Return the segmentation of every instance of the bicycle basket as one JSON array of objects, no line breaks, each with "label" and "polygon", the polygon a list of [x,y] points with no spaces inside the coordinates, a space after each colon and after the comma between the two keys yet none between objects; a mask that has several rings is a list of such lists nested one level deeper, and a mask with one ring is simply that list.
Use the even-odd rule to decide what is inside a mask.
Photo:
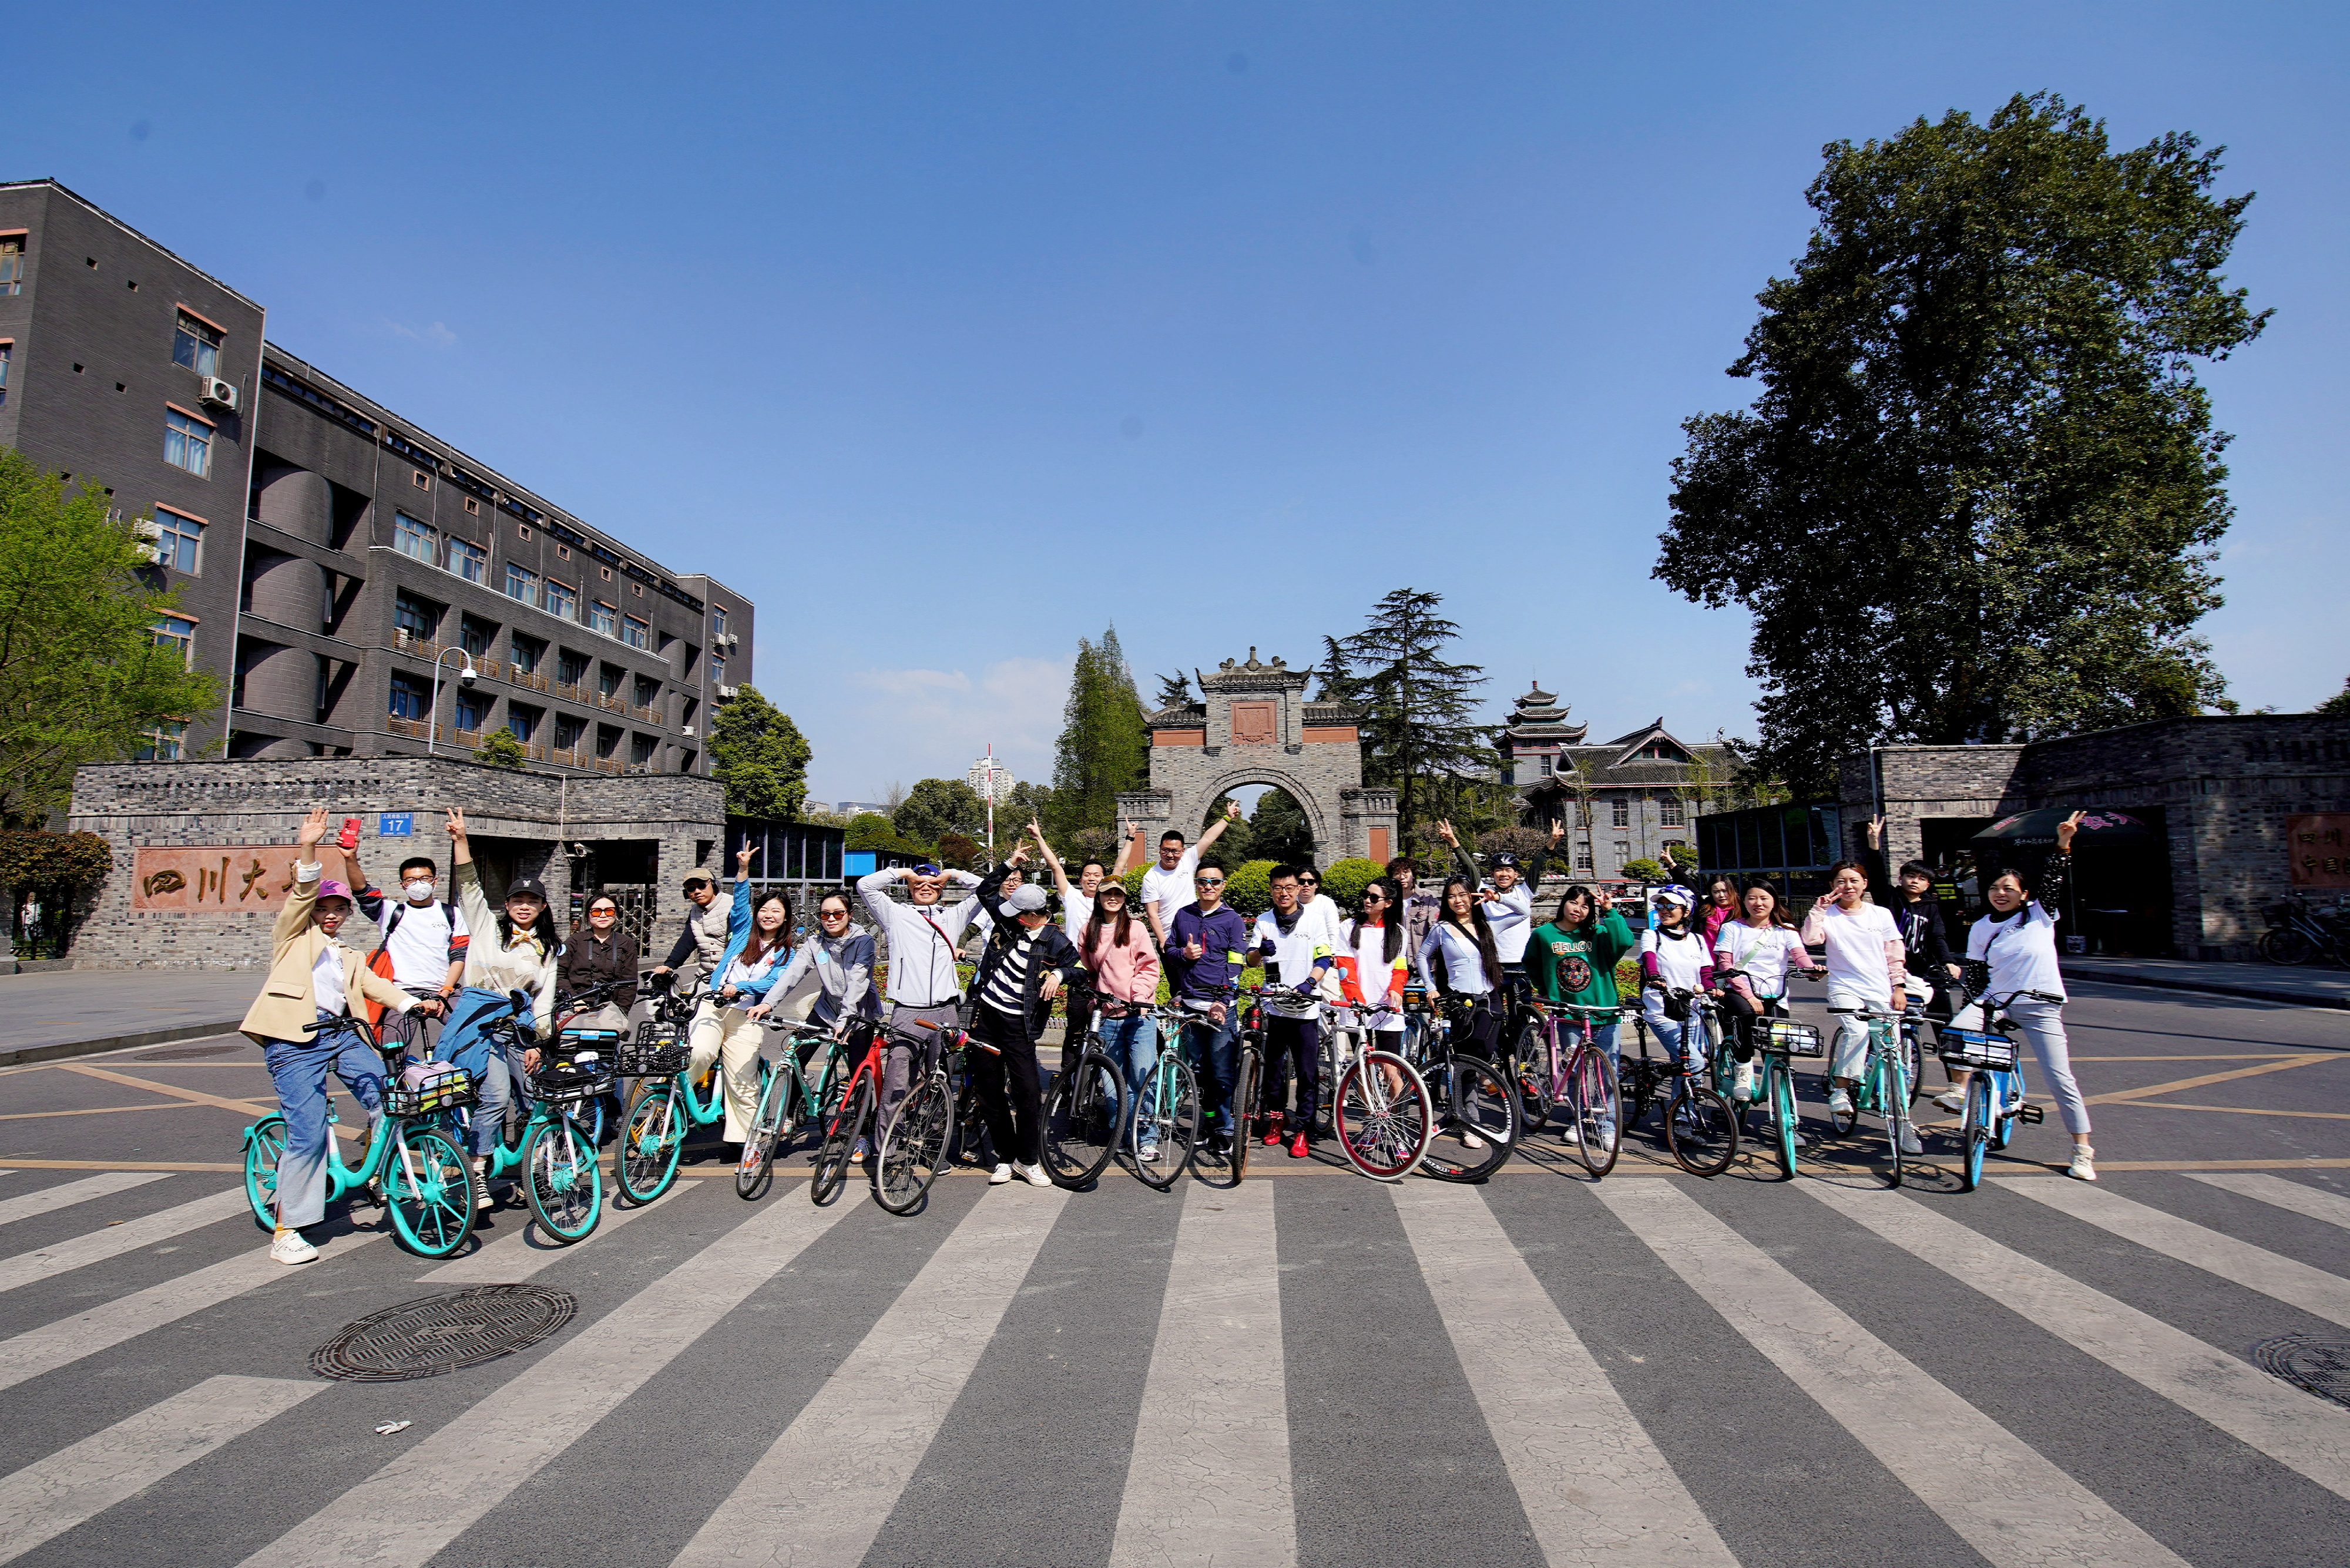
[{"label": "bicycle basket", "polygon": [[639,1040],[621,1044],[618,1048],[616,1072],[622,1076],[660,1076],[681,1073],[689,1064],[691,1051],[686,1044],[647,1040],[640,1036]]},{"label": "bicycle basket", "polygon": [[2013,1069],[2017,1060],[2017,1049],[2012,1038],[1985,1032],[1944,1028],[1939,1035],[1938,1053],[1944,1063],[1950,1066],[1975,1069]]},{"label": "bicycle basket", "polygon": [[530,1078],[533,1096],[555,1104],[580,1103],[610,1092],[614,1081],[600,1061],[580,1064],[562,1060],[545,1067]]},{"label": "bicycle basket", "polygon": [[472,1075],[448,1062],[412,1064],[396,1079],[387,1082],[384,1091],[384,1111],[390,1116],[415,1116],[467,1107],[476,1103],[478,1087]]},{"label": "bicycle basket", "polygon": [[1783,1019],[1757,1019],[1754,1024],[1754,1037],[1761,1051],[1791,1057],[1819,1058],[1825,1056],[1825,1045],[1818,1030],[1811,1025]]}]

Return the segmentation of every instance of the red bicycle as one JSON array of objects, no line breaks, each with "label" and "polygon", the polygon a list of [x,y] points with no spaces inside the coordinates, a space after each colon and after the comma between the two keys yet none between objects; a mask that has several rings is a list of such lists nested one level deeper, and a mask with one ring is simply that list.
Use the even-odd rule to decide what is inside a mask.
[{"label": "red bicycle", "polygon": [[[847,1043],[854,1051],[861,1035],[864,1048],[829,1118],[816,1158],[810,1189],[813,1203],[828,1205],[844,1188],[856,1143],[863,1137],[871,1151],[875,1199],[891,1213],[906,1214],[920,1207],[945,1163],[949,1136],[955,1123],[953,1084],[964,1039],[962,1032],[923,1021],[920,1026],[933,1033],[929,1039],[860,1018],[850,1024]],[[878,1107],[884,1079],[884,1053],[893,1042],[912,1047],[924,1056],[924,1071],[884,1126]],[[932,1051],[933,1043],[947,1047],[943,1052]]]}]

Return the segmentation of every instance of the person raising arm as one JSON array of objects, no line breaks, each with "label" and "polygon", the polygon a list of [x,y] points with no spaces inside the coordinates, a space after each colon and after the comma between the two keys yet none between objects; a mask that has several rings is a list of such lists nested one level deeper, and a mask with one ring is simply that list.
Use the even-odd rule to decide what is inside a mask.
[{"label": "person raising arm", "polygon": [[1238,803],[1227,801],[1225,815],[1209,827],[1197,845],[1187,847],[1183,834],[1171,829],[1161,836],[1157,863],[1145,872],[1141,889],[1142,911],[1149,923],[1154,940],[1163,948],[1168,944],[1175,913],[1189,903],[1201,857],[1241,815]]},{"label": "person raising arm", "polygon": [[[1908,971],[1906,950],[1891,912],[1867,899],[1866,869],[1859,861],[1845,859],[1831,867],[1829,894],[1813,904],[1802,927],[1802,939],[1807,946],[1825,946],[1829,1006],[1833,1011],[1865,1007],[1891,1013]],[[1868,1040],[1868,1023],[1849,1011],[1840,1011],[1831,1075],[1830,1109],[1840,1116],[1854,1112],[1850,1093],[1865,1061]],[[1904,1143],[1914,1141],[1914,1132],[1908,1132]],[[1905,1146],[1903,1153],[1919,1152]]]}]

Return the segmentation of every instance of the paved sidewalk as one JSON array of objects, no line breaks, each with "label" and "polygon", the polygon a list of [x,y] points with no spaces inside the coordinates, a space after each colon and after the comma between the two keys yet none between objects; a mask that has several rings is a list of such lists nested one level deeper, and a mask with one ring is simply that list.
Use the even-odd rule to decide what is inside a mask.
[{"label": "paved sidewalk", "polygon": [[2290,967],[2256,963],[2206,962],[2155,959],[2064,959],[2061,969],[2067,979],[2210,992],[2293,1004],[2350,1009],[2350,971],[2321,967]]},{"label": "paved sidewalk", "polygon": [[0,1066],[100,1050],[185,1039],[233,1030],[253,1001],[264,979],[264,971],[64,971],[0,977]]}]

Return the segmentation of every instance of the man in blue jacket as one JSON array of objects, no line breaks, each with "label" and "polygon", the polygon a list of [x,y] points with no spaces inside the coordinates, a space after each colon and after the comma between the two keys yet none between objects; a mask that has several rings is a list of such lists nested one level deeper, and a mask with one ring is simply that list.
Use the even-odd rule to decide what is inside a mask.
[{"label": "man in blue jacket", "polygon": [[1193,883],[1196,901],[1177,910],[1164,953],[1172,995],[1186,1015],[1185,1031],[1199,1046],[1199,1059],[1207,1065],[1207,1113],[1212,1124],[1204,1153],[1221,1158],[1231,1153],[1233,1119],[1229,1107],[1237,1071],[1236,1039],[1239,1023],[1237,987],[1250,940],[1246,918],[1222,903],[1227,873],[1218,862],[1204,859],[1197,867]]}]

